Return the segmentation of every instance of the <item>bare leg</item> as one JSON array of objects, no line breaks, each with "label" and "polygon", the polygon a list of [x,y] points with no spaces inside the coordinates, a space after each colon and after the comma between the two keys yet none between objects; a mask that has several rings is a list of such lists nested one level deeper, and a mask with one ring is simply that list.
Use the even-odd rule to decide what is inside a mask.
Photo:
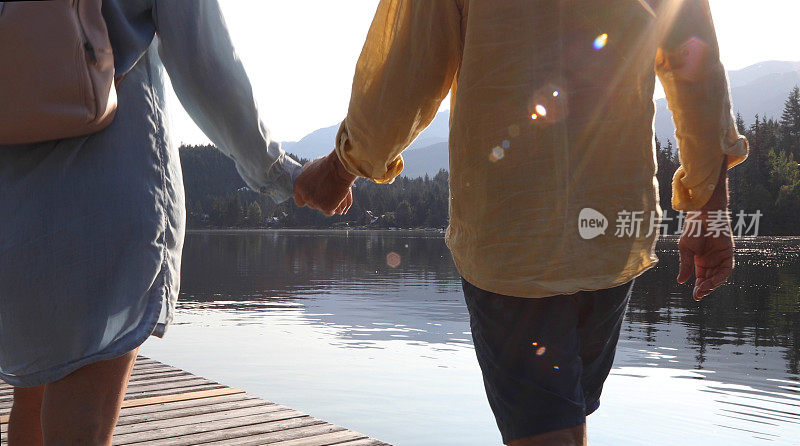
[{"label": "bare leg", "polygon": [[132,369],[138,352],[138,348],[120,357],[87,365],[60,380],[46,385],[42,404],[41,423],[45,446],[78,445],[105,446],[110,444]]},{"label": "bare leg", "polygon": [[510,446],[584,446],[588,445],[586,434],[586,425],[583,424],[575,427],[552,432],[510,441],[507,445]]},{"label": "bare leg", "polygon": [[45,386],[39,386],[26,388],[14,387],[13,402],[8,425],[8,438],[9,446],[41,446],[43,442],[41,424],[41,409]]}]

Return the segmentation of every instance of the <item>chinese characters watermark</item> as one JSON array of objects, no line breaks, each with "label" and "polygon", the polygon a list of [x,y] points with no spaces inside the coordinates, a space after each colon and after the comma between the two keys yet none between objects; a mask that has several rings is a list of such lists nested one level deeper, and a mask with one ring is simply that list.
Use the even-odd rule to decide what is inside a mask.
[{"label": "chinese characters watermark", "polygon": [[[682,235],[714,237],[728,237],[732,235],[737,237],[758,235],[760,219],[763,215],[759,210],[749,213],[741,210],[733,214],[729,211],[721,210],[707,211],[704,216],[701,212],[695,211],[685,212],[681,211],[672,216],[665,209],[659,218],[657,211],[650,211],[648,215],[643,211],[634,211],[622,210],[616,214],[614,236],[619,238],[626,237],[649,237],[653,235]],[[584,208],[579,215],[578,228],[580,236],[584,239],[588,240],[605,234],[609,226],[608,219],[600,212],[591,208]],[[674,227],[674,232],[670,232],[670,227]]]}]

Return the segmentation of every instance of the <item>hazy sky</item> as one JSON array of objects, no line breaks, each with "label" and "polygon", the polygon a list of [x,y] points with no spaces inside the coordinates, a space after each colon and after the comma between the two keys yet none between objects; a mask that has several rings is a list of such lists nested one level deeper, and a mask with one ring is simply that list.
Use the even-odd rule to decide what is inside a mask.
[{"label": "hazy sky", "polygon": [[[341,121],[346,113],[354,67],[378,0],[353,0],[341,1],[319,0],[220,0],[233,40],[250,76],[263,118],[276,140],[297,140],[316,129],[329,126]],[[797,23],[800,12],[800,0],[710,0],[718,35],[723,62],[728,69],[739,69],[764,60],[800,60],[800,40]],[[170,102],[175,139],[179,142],[202,143],[208,141],[193,124],[173,98]]]}]

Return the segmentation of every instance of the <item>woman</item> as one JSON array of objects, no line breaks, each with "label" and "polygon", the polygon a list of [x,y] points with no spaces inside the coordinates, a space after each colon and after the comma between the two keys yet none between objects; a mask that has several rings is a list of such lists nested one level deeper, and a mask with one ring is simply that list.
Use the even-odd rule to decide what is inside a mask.
[{"label": "woman", "polygon": [[289,198],[301,166],[284,153],[259,120],[248,77],[234,51],[216,0],[105,0],[103,9],[114,53],[116,74],[125,76],[118,86],[119,107],[112,125],[101,132],[84,137],[0,149],[0,378],[14,386],[14,401],[9,424],[9,444],[109,444],[139,346],[151,335],[162,336],[171,320],[178,294],[180,261],[185,225],[184,191],[178,152],[167,134],[161,61],[182,103],[198,125],[221,150],[235,160],[236,167],[248,185],[280,202]]}]

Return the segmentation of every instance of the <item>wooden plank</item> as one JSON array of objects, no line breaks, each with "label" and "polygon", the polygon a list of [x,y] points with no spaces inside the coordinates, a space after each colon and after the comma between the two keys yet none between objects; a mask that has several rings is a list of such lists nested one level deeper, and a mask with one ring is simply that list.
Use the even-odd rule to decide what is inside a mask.
[{"label": "wooden plank", "polygon": [[203,378],[197,377],[192,377],[191,379],[177,382],[159,383],[142,383],[128,388],[128,393],[132,394],[141,393],[145,393],[151,391],[156,391],[170,389],[175,389],[198,386],[201,385],[207,385],[220,384]]},{"label": "wooden plank", "polygon": [[324,422],[319,419],[317,424],[312,424],[285,429],[269,431],[260,434],[257,429],[260,425],[254,426],[256,429],[251,429],[247,436],[237,437],[233,442],[229,437],[208,443],[204,443],[204,446],[219,445],[254,446],[258,446],[309,437],[341,431],[346,429],[339,426]]},{"label": "wooden plank", "polygon": [[[178,419],[194,415],[227,412],[233,410],[261,406],[278,406],[258,399],[245,399],[243,400],[217,403],[218,404],[197,405],[188,407],[145,412],[137,414],[128,414],[121,415],[117,423],[117,427],[133,424],[139,424],[158,420],[173,419]],[[152,405],[147,407],[137,409],[153,409]]]},{"label": "wooden plank", "polygon": [[325,422],[308,416],[303,416],[289,419],[250,425],[230,428],[183,436],[141,443],[137,443],[137,446],[153,445],[164,446],[193,446],[199,444],[207,444],[215,441],[219,444],[232,445],[238,445],[248,436],[261,433],[270,432],[279,433],[304,429],[312,429],[318,425],[326,424]]},{"label": "wooden plank", "polygon": [[149,385],[145,384],[130,388],[126,395],[127,399],[135,399],[145,397],[161,395],[175,393],[186,393],[193,390],[203,390],[196,387],[213,388],[227,387],[224,385],[200,378],[186,381],[171,383]]},{"label": "wooden plank", "polygon": [[342,443],[338,443],[337,446],[341,445],[342,446],[392,446],[384,442],[371,438],[367,438],[358,440],[351,441],[347,441]]},{"label": "wooden plank", "polygon": [[216,424],[221,421],[233,418],[241,418],[258,415],[265,415],[279,412],[293,410],[286,407],[274,404],[272,405],[262,405],[202,413],[191,413],[185,416],[151,420],[138,423],[119,426],[115,431],[115,435],[121,435],[142,432],[146,432],[199,424]]},{"label": "wooden plank", "polygon": [[173,395],[198,391],[213,390],[224,389],[225,385],[200,385],[202,386],[186,387],[188,388],[170,389],[166,390],[132,394],[128,395],[128,398],[132,400],[146,398]]},{"label": "wooden plank", "polygon": [[240,394],[244,394],[243,390],[227,387],[222,388],[172,394],[135,399],[126,399],[122,405],[122,409],[134,407],[173,402],[199,399],[225,395]]},{"label": "wooden plank", "polygon": [[262,423],[271,421],[275,421],[308,416],[292,409],[287,409],[265,414],[259,414],[215,421],[213,423],[209,422],[200,422],[192,424],[148,430],[144,432],[140,432],[117,435],[114,437],[113,444],[120,445],[136,443],[146,441],[161,440],[174,437],[178,437],[193,434],[211,432],[228,428],[244,426]]},{"label": "wooden plank", "polygon": [[146,373],[151,373],[160,371],[169,370],[175,371],[180,369],[170,366],[163,364],[149,364],[142,367],[134,367],[131,371],[132,376],[140,375]]},{"label": "wooden plank", "polygon": [[164,365],[160,366],[149,366],[146,368],[133,368],[131,376],[137,376],[169,371],[180,371],[180,369]]},{"label": "wooden plank", "polygon": [[131,375],[130,382],[135,382],[143,380],[147,380],[153,378],[163,378],[177,376],[195,376],[188,372],[180,370],[166,370],[162,371],[137,375]]},{"label": "wooden plank", "polygon": [[273,443],[274,446],[324,446],[337,444],[352,440],[367,438],[366,436],[357,432],[346,430],[340,430],[342,431],[333,432],[310,437],[301,438]]},{"label": "wooden plank", "polygon": [[169,376],[165,378],[159,378],[145,379],[128,383],[128,389],[137,389],[146,386],[152,386],[158,384],[164,385],[166,388],[177,383],[182,383],[187,381],[202,380],[209,383],[220,384],[217,382],[194,375],[190,375],[173,376]]},{"label": "wooden plank", "polygon": [[189,387],[171,388],[167,388],[160,390],[144,392],[134,392],[128,395],[129,399],[138,399],[147,397],[168,395],[186,393],[197,391],[219,389],[225,388],[226,386],[219,384],[203,384]]},{"label": "wooden plank", "polygon": [[[192,398],[183,400],[169,401],[139,406],[126,407],[122,409],[120,417],[123,417],[172,410],[178,410],[191,407],[201,407],[207,405],[211,405],[225,403],[230,403],[250,401],[258,401],[267,404],[271,403],[243,393],[230,394],[200,398]],[[128,400],[128,402],[138,402],[143,400]],[[158,399],[163,398],[167,397],[158,397]],[[178,396],[179,394],[171,396]]]},{"label": "wooden plank", "polygon": [[157,363],[153,363],[139,364],[135,364],[133,370],[139,371],[144,370],[154,369],[165,368],[172,368],[172,367],[161,363]]},{"label": "wooden plank", "polygon": [[156,376],[164,374],[179,372],[189,373],[175,368],[163,367],[165,368],[143,370],[132,372],[131,377],[135,379],[139,379],[143,377]]},{"label": "wooden plank", "polygon": [[141,365],[159,364],[163,364],[165,363],[153,359],[142,356],[138,356],[135,365]]},{"label": "wooden plank", "polygon": [[162,362],[149,359],[142,359],[140,358],[135,362],[134,367],[142,367],[156,365],[169,365]]}]

